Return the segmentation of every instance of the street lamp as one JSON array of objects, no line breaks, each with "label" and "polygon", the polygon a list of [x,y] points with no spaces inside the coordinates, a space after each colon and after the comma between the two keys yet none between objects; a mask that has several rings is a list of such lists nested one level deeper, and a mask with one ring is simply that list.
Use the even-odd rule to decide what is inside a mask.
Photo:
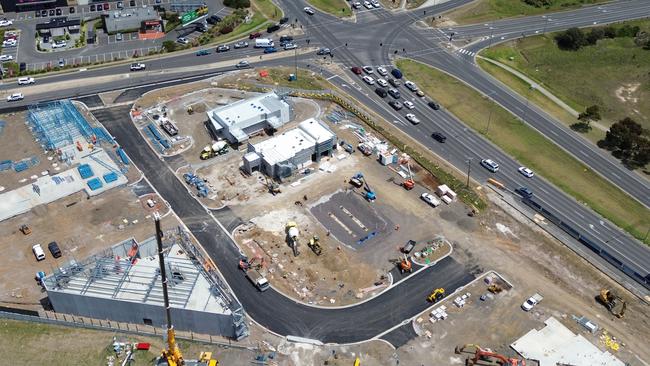
[{"label": "street lamp", "polygon": [[489,42],[488,48],[490,48],[492,43],[493,33],[493,32],[495,28],[491,26],[489,27],[490,31]]},{"label": "street lamp", "polygon": [[467,174],[466,188],[469,188],[470,175],[471,169],[471,164],[472,158],[470,157],[468,157],[466,162],[467,162],[468,165]]}]

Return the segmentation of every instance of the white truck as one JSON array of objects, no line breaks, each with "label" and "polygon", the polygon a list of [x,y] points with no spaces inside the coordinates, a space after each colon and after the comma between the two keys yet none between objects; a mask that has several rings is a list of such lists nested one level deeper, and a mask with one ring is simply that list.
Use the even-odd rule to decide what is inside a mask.
[{"label": "white truck", "polygon": [[543,300],[543,298],[540,294],[536,293],[535,294],[525,301],[521,306],[521,308],[525,311],[529,311],[536,305]]},{"label": "white truck", "polygon": [[255,41],[255,48],[264,48],[273,47],[274,45],[274,43],[272,39],[264,38],[257,38]]},{"label": "white truck", "polygon": [[257,287],[259,291],[263,292],[267,290],[270,286],[269,281],[257,270],[252,268],[246,271],[246,277]]}]

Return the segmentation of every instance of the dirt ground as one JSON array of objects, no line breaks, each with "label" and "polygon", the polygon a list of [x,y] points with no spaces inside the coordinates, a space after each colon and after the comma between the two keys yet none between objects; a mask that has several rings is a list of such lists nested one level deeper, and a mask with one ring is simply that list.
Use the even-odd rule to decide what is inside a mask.
[{"label": "dirt ground", "polygon": [[[120,241],[133,237],[137,240],[143,240],[155,234],[151,218],[152,210],[158,208],[163,215],[168,209],[159,205],[162,200],[153,195],[146,195],[140,201],[129,186],[110,190],[98,196],[88,199],[85,193],[81,192],[45,205],[38,206],[29,212],[4,221],[0,225],[0,235],[3,239],[5,252],[10,254],[0,257],[0,304],[37,310],[41,308],[39,301],[45,296],[35,279],[35,275],[39,270],[48,274],[71,260],[80,260],[97,253]],[[64,255],[56,260],[47,249],[47,244],[52,241],[57,241]],[[46,260],[37,262],[31,250],[32,245],[40,243],[46,254]],[[171,227],[179,224],[174,215],[167,215],[163,221],[163,225]],[[18,229],[22,224],[27,224],[33,232],[24,236]],[[147,206],[145,201],[151,198],[158,204],[152,209]]]}]

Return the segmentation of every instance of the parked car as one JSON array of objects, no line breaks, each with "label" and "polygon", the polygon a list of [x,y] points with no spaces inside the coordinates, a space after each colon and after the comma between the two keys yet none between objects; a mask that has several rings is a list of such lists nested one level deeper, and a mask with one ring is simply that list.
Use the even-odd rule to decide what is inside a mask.
[{"label": "parked car", "polygon": [[41,10],[41,15],[42,17],[46,17],[48,13],[47,10]]},{"label": "parked car", "polygon": [[359,9],[361,7],[361,3],[358,1],[354,1],[351,3],[353,8],[355,9]]},{"label": "parked car", "polygon": [[267,28],[267,33],[272,33],[278,31],[280,29],[280,25],[279,24],[275,24],[268,27]]},{"label": "parked car", "polygon": [[122,1],[118,1],[116,5],[117,8],[119,9],[123,9],[124,7],[124,5]]},{"label": "parked car", "polygon": [[242,61],[241,61],[235,65],[237,69],[238,68],[249,68],[250,66],[249,62],[245,60],[244,60]]},{"label": "parked car", "polygon": [[385,89],[379,87],[375,89],[375,93],[382,98],[384,98],[388,95]]},{"label": "parked car", "polygon": [[139,63],[132,63],[130,66],[130,70],[133,71],[137,71],[144,70],[146,69],[146,65],[143,63],[137,62]]},{"label": "parked car", "polygon": [[178,39],[177,37],[177,42],[181,44],[185,45],[189,43],[189,40],[187,38],[183,37],[179,37]]},{"label": "parked car", "polygon": [[48,249],[54,258],[58,258],[62,256],[62,253],[58,245],[55,241],[53,241],[48,244]]},{"label": "parked car", "polygon": [[532,178],[534,176],[534,172],[530,169],[522,166],[518,168],[518,172],[524,176],[528,178]]},{"label": "parked car", "polygon": [[441,203],[441,201],[436,197],[432,194],[427,192],[425,192],[421,194],[421,199],[430,205],[434,207],[436,207],[440,205]]},{"label": "parked car", "polygon": [[256,33],[250,33],[249,35],[249,39],[253,39],[261,37],[262,34],[258,32],[254,32]]},{"label": "parked car", "polygon": [[371,3],[374,8],[378,8],[380,7],[380,3],[376,0],[370,0]]},{"label": "parked car", "polygon": [[403,108],[402,104],[398,101],[392,101],[388,103],[394,110],[401,110]]},{"label": "parked car", "polygon": [[14,93],[8,96],[7,97],[7,101],[11,102],[12,101],[16,101],[24,99],[24,95],[23,94],[19,92],[20,93]]},{"label": "parked car", "polygon": [[2,19],[1,21],[0,19],[0,27],[5,27],[13,25],[13,21],[11,20],[6,19]]},{"label": "parked car", "polygon": [[57,8],[55,12],[57,16],[63,15],[62,14],[62,9],[58,8]]},{"label": "parked car", "polygon": [[536,305],[543,300],[543,298],[540,294],[536,293],[524,302],[521,306],[521,308],[525,311],[529,311]]},{"label": "parked car", "polygon": [[55,11],[54,9],[50,9],[49,12],[49,16],[55,16]]},{"label": "parked car", "polygon": [[47,36],[43,36],[43,43],[49,43],[50,41],[50,37],[46,35]]},{"label": "parked car", "polygon": [[67,46],[67,42],[63,41],[55,41],[51,46],[53,49],[64,48]]},{"label": "parked car", "polygon": [[70,6],[72,7],[69,7],[69,12],[70,14],[74,14],[76,12],[76,8],[74,6]]},{"label": "parked car", "polygon": [[446,140],[446,136],[441,132],[437,132],[437,131],[432,133],[431,137],[437,141],[441,143],[444,143]]},{"label": "parked car", "polygon": [[44,260],[45,258],[45,254],[40,244],[36,244],[32,246],[32,251],[38,261]]},{"label": "parked car", "polygon": [[413,250],[415,248],[416,242],[412,240],[408,240],[408,241],[405,246],[401,248],[401,252],[405,254],[410,254]]},{"label": "parked car", "polygon": [[401,93],[396,89],[389,89],[388,92],[393,98],[398,99],[401,97]]},{"label": "parked car", "polygon": [[122,33],[117,33],[116,36],[116,41],[121,41],[123,40],[123,36]]},{"label": "parked car", "polygon": [[15,47],[17,45],[17,41],[14,39],[6,39],[8,40],[4,40],[2,46],[5,47]]},{"label": "parked car", "polygon": [[91,4],[90,7],[90,11],[94,11],[96,10],[96,6],[95,4]]},{"label": "parked car", "polygon": [[371,3],[369,2],[371,1],[367,1],[367,0],[363,2],[364,7],[366,7],[368,9],[372,9],[373,7]]},{"label": "parked car", "polygon": [[108,11],[110,8],[110,4],[108,3],[104,3],[103,6],[103,10]]},{"label": "parked car", "polygon": [[270,53],[274,53],[278,51],[277,50],[275,47],[268,47],[264,49],[264,53],[266,54]]},{"label": "parked car", "polygon": [[65,65],[65,60],[66,59],[60,58],[58,62],[58,66],[60,67],[64,67]]},{"label": "parked car", "polygon": [[39,10],[36,10],[34,14],[35,17],[37,18],[41,16],[41,14]]},{"label": "parked car", "polygon": [[314,9],[310,7],[304,7],[303,11],[309,15],[314,15],[315,13]]},{"label": "parked car", "polygon": [[33,84],[35,81],[33,77],[19,77],[17,81],[19,85],[24,85]]},{"label": "parked car", "polygon": [[245,48],[249,46],[249,43],[245,41],[242,41],[235,43],[234,46],[235,49]]},{"label": "parked car", "polygon": [[27,67],[27,64],[25,62],[21,62],[20,64],[19,62],[19,72],[23,72],[26,71]]},{"label": "parked car", "polygon": [[352,67],[351,70],[354,74],[358,75],[362,74],[362,69],[359,67]]},{"label": "parked car", "polygon": [[435,110],[439,110],[440,108],[439,104],[438,104],[433,101],[429,101],[427,104],[429,107]]},{"label": "parked car", "polygon": [[420,120],[414,114],[410,113],[409,113],[405,116],[408,121],[409,121],[413,124],[416,125],[420,123]]},{"label": "parked car", "polygon": [[129,3],[131,7],[135,7],[136,5],[136,4],[135,0],[130,0],[130,3]]},{"label": "parked car", "polygon": [[0,62],[8,61],[13,60],[13,56],[11,55],[0,55]]},{"label": "parked car", "polygon": [[494,161],[490,159],[484,159],[482,160],[481,161],[481,165],[488,170],[494,173],[496,173],[497,172],[499,168],[499,164]]},{"label": "parked car", "polygon": [[368,74],[373,74],[374,72],[373,68],[370,66],[363,66],[362,68],[364,72],[366,72]]},{"label": "parked car", "polygon": [[371,77],[367,75],[362,78],[364,81],[365,82],[369,85],[371,85],[375,84],[375,80]]},{"label": "parked car", "polygon": [[225,44],[217,47],[216,50],[217,53],[226,52],[230,50],[230,46]]}]

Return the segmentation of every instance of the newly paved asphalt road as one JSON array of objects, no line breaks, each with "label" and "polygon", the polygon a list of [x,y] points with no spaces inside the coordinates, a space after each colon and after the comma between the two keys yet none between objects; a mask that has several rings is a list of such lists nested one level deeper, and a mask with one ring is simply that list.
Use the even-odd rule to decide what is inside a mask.
[{"label": "newly paved asphalt road", "polygon": [[[250,316],[265,327],[279,334],[306,337],[324,342],[347,343],[369,339],[384,332],[421,312],[431,305],[425,299],[434,288],[443,287],[450,293],[471,281],[473,277],[458,263],[449,256],[431,268],[413,275],[388,291],[362,304],[342,309],[323,309],[300,304],[271,289],[262,293],[257,291],[238,268],[239,252],[234,243],[228,235],[193,197],[167,166],[158,158],[131,122],[129,115],[130,106],[93,111],[94,115],[109,131],[126,151],[135,164],[141,169],[156,189],[170,204],[173,209],[205,248]],[[390,339],[399,343],[405,337],[393,335]]]}]

